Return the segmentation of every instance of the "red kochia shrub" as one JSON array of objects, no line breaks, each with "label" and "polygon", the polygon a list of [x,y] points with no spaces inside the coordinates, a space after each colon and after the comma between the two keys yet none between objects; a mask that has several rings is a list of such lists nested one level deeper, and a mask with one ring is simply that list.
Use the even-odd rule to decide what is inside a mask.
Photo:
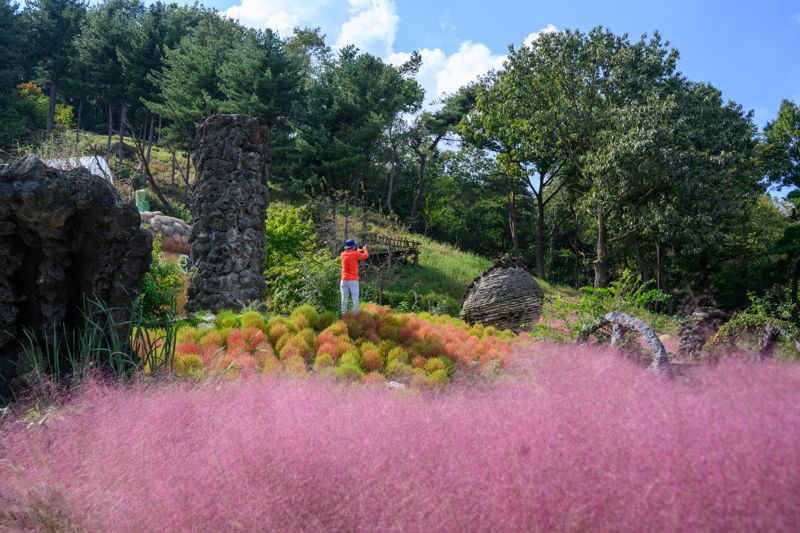
[{"label": "red kochia shrub", "polygon": [[798,531],[800,522],[800,365],[729,362],[698,370],[686,379],[666,380],[604,352],[536,346],[539,356],[521,357],[500,382],[477,389],[453,387],[437,394],[398,394],[381,387],[354,388],[323,381],[274,378],[198,386],[162,385],[110,388],[90,387],[42,425],[7,420],[0,433],[0,530],[47,529],[46,520],[56,518],[62,526],[89,531],[295,531],[306,530],[345,531],[606,530],[635,531]]}]

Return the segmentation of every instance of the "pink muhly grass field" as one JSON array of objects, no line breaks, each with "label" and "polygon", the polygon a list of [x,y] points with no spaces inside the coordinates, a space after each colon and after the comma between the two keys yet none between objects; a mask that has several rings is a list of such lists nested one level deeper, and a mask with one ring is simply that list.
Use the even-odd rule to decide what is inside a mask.
[{"label": "pink muhly grass field", "polygon": [[698,370],[690,379],[667,381],[605,352],[540,347],[497,383],[479,388],[455,387],[436,395],[337,385],[324,381],[277,378],[196,387],[164,385],[128,389],[93,386],[66,406],[47,424],[28,427],[22,422],[6,423],[0,436],[0,530],[43,528],[49,523],[82,531],[262,531],[331,530],[335,531],[616,530],[797,531],[800,527],[800,365],[730,362]]}]

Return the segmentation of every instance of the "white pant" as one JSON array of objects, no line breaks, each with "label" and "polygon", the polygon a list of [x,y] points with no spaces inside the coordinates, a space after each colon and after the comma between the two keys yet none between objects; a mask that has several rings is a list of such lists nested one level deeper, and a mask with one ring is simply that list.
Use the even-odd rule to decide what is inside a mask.
[{"label": "white pant", "polygon": [[344,314],[347,312],[348,304],[348,295],[352,301],[353,312],[358,312],[359,306],[359,280],[341,280],[340,286],[341,296],[341,313]]}]

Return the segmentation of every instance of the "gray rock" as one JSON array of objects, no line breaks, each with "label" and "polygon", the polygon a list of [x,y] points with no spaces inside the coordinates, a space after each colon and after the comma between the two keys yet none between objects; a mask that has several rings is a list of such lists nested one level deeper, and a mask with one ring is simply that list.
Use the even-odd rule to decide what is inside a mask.
[{"label": "gray rock", "polygon": [[149,266],[151,245],[150,235],[140,228],[139,215],[133,203],[125,204],[110,183],[81,167],[70,170],[60,170],[47,167],[32,154],[0,168],[0,227],[14,232],[3,231],[0,237],[0,396],[9,394],[9,385],[24,369],[23,353],[17,340],[26,330],[41,335],[57,330],[69,335],[82,323],[81,308],[86,297],[100,300],[113,310],[114,321],[123,322],[129,319],[130,305]]},{"label": "gray rock", "polygon": [[215,115],[207,119],[198,129],[194,159],[197,181],[192,198],[193,227],[189,240],[194,274],[189,284],[187,310],[192,311],[203,310],[240,309],[244,304],[264,298],[266,287],[263,275],[263,266],[265,258],[265,221],[268,202],[267,178],[269,129],[260,121],[244,115]]}]

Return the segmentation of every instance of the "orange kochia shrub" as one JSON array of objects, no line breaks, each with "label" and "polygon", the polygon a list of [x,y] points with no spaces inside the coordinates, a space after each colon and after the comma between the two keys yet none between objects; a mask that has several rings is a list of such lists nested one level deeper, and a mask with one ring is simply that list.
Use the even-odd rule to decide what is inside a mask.
[{"label": "orange kochia shrub", "polygon": [[[233,377],[250,374],[283,370],[295,375],[311,372],[348,380],[358,379],[368,383],[379,383],[385,378],[407,382],[414,385],[442,386],[456,372],[468,373],[494,371],[507,365],[519,337],[510,332],[499,332],[493,328],[474,327],[454,318],[426,314],[396,313],[386,308],[366,303],[358,314],[348,313],[339,321],[318,321],[310,310],[294,313],[292,317],[273,317],[268,320],[239,320],[246,326],[199,329],[186,325],[177,330],[173,369],[177,375],[195,378],[217,374]],[[319,330],[320,324],[331,324]]]}]

